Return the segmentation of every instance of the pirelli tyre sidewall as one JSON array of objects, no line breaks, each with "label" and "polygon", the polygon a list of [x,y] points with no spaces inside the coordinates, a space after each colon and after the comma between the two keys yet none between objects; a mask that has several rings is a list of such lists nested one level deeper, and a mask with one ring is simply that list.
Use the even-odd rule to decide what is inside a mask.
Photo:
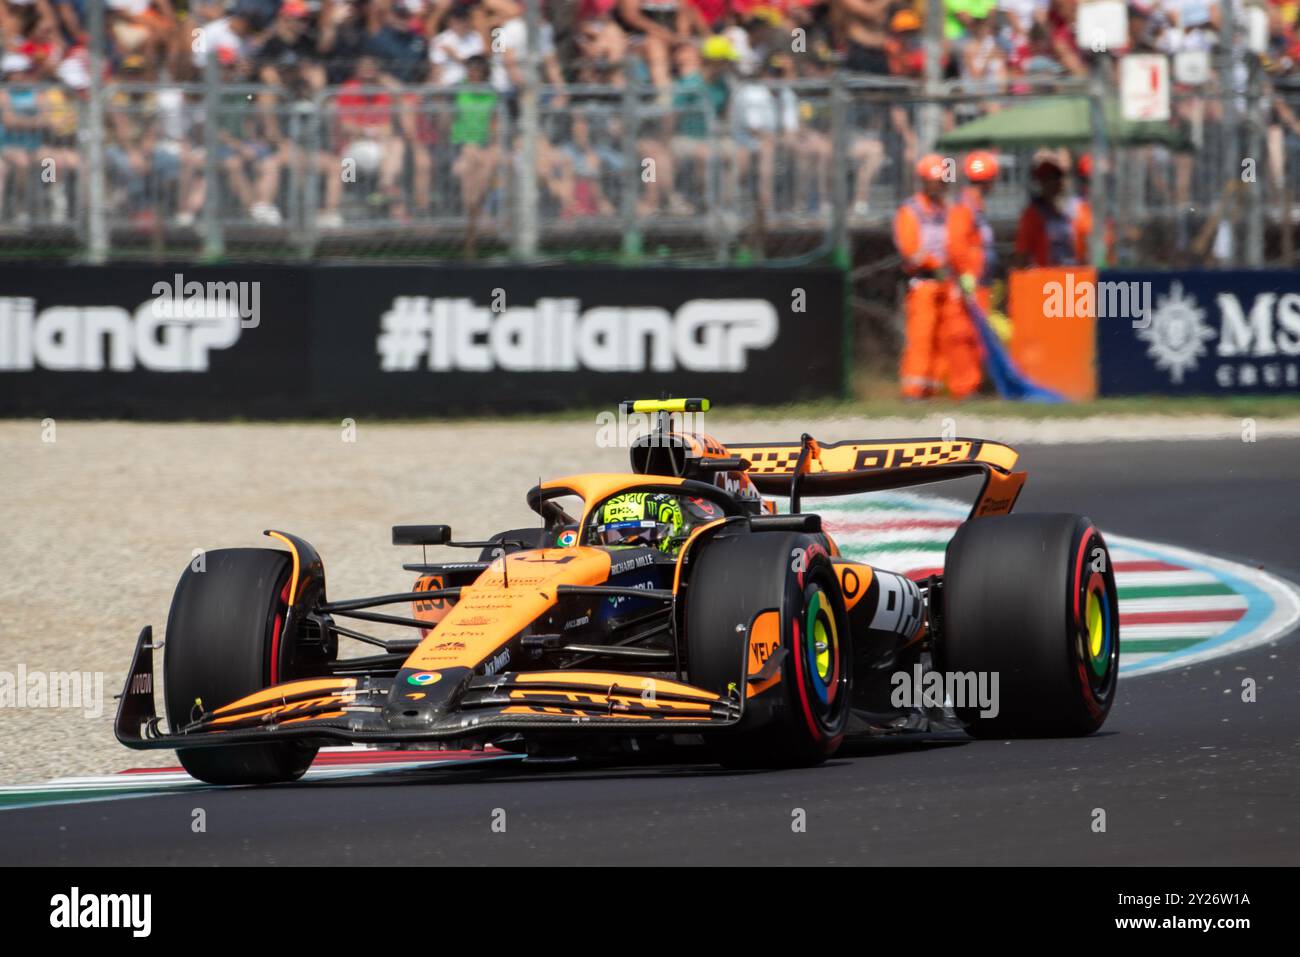
[{"label": "pirelli tyre sidewall", "polygon": [[[169,730],[176,732],[196,716],[198,699],[207,712],[278,681],[304,676],[275,674],[279,664],[292,658],[288,644],[293,638],[284,632],[292,560],[289,554],[276,549],[216,549],[205,553],[200,567],[188,566],[179,580],[168,617],[164,656],[164,697]],[[214,784],[262,784],[291,781],[302,776],[315,758],[316,747],[294,742],[177,750],[182,766],[196,778]]]},{"label": "pirelli tyre sidewall", "polygon": [[[707,544],[693,564],[688,587],[685,636],[689,679],[698,686],[726,694],[733,685],[743,696],[751,686],[746,677],[757,672],[762,659],[780,652],[779,663],[768,680],[752,685],[756,692],[746,698],[741,725],[709,736],[710,744],[722,764],[747,767],[794,766],[818,763],[833,754],[843,739],[850,712],[852,646],[848,617],[823,536],[778,531],[720,536]],[[751,636],[765,637],[763,652],[756,656],[751,653]]]},{"label": "pirelli tyre sidewall", "polygon": [[956,713],[975,737],[1043,737],[1087,735],[1101,728],[1114,702],[1118,683],[1120,644],[1118,600],[1113,565],[1103,537],[1090,520],[1074,514],[1031,514],[974,519],[961,527],[948,546],[945,565],[943,632],[936,643],[937,662],[944,673],[997,673],[997,715],[989,716],[979,707],[956,707]]}]

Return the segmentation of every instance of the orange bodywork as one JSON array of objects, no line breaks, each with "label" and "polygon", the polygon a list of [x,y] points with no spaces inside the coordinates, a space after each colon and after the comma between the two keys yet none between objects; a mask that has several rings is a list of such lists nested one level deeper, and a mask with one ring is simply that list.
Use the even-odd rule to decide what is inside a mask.
[{"label": "orange bodywork", "polygon": [[[449,612],[456,602],[454,598],[435,597],[426,599],[419,599],[412,602],[413,615],[416,619],[429,622],[429,628],[421,630],[422,636],[426,636]],[[445,579],[439,575],[426,574],[421,576],[415,584],[413,591],[418,592],[436,591],[445,588]]]},{"label": "orange bodywork", "polygon": [[[323,705],[348,703],[357,685],[355,678],[320,678],[288,682],[255,692],[215,709],[210,725],[217,726],[259,718],[269,721],[273,717],[276,723],[288,723],[299,720],[318,720],[328,715],[313,714],[298,718],[293,717],[296,713],[317,708]],[[317,696],[291,701],[286,699],[319,691]]]},{"label": "orange bodywork", "polygon": [[[1013,469],[1019,454],[1007,446],[992,442],[967,439],[916,439],[887,442],[846,442],[820,446],[818,455],[808,457],[804,470],[806,474],[846,473],[884,469],[899,469],[970,462],[986,464],[1004,470]],[[732,453],[751,461],[750,473],[758,475],[792,474],[800,454],[798,443],[732,447]]]},{"label": "orange bodywork", "polygon": [[579,546],[513,553],[497,558],[473,584],[462,587],[459,600],[406,660],[405,667],[423,670],[437,670],[458,667],[474,668],[497,650],[504,641],[525,628],[556,603],[555,585],[564,584],[591,585],[605,583],[610,573],[610,555],[604,551]]},{"label": "orange bodywork", "polygon": [[780,683],[781,679],[780,669],[776,669],[772,675],[762,679],[761,673],[769,658],[776,652],[780,645],[780,612],[773,610],[759,614],[755,619],[750,629],[747,663],[746,699],[760,694]]}]

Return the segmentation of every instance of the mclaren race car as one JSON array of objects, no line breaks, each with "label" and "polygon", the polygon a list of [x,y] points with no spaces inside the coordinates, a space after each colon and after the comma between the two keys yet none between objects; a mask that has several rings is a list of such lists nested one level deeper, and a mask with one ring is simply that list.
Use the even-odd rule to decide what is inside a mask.
[{"label": "mclaren race car", "polygon": [[[174,749],[192,776],[217,784],[273,783],[299,778],[324,744],[371,743],[394,747],[495,747],[532,754],[584,754],[681,740],[703,741],[723,765],[752,767],[810,765],[833,755],[848,731],[920,729],[939,711],[977,737],[1086,735],[1102,726],[1116,694],[1120,632],[1115,579],[1104,539],[1088,519],[1072,514],[1009,515],[1025,480],[1012,448],[976,438],[819,443],[807,434],[794,442],[725,444],[706,435],[679,431],[673,414],[708,409],[706,399],[627,402],[657,424],[632,444],[630,474],[583,474],[546,481],[526,493],[539,522],[476,542],[454,541],[447,525],[395,526],[393,545],[426,547],[425,560],[403,566],[417,577],[409,591],[364,598],[332,598],[321,557],[306,540],[284,531],[267,531],[283,548],[212,550],[179,578],[162,642],[144,627],[118,706],[115,735],[129,748]],[[802,499],[890,489],[964,476],[983,477],[977,500],[947,548],[943,573],[919,581],[846,558]],[[898,700],[898,674],[996,675],[996,707]],[[472,561],[428,561],[427,546],[465,546],[478,552]],[[165,728],[155,709],[153,653],[163,647]],[[340,636],[376,646],[376,654],[340,658]],[[375,624],[400,637],[376,637]]]}]

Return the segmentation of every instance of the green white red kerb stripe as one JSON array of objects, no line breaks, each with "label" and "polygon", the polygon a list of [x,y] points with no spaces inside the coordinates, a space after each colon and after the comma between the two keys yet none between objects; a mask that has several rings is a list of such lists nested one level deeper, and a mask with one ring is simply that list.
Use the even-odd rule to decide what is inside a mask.
[{"label": "green white red kerb stripe", "polygon": [[[1277,639],[1300,623],[1300,597],[1293,585],[1258,569],[1180,548],[1106,533],[1116,571],[1121,617],[1121,674],[1135,675],[1182,666]],[[959,501],[907,493],[888,493],[808,502],[806,510],[818,512],[846,556],[918,578],[942,571],[946,544],[969,510]]]}]

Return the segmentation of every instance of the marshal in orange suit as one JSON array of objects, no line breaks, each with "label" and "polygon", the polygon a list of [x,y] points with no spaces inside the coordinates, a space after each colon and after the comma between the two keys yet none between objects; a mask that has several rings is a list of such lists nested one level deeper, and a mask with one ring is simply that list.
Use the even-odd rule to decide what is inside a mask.
[{"label": "marshal in orange suit", "polygon": [[953,280],[949,216],[952,212],[947,201],[948,179],[943,158],[929,153],[918,162],[916,172],[921,185],[919,191],[900,206],[894,220],[894,239],[908,277],[908,291],[904,302],[906,339],[900,366],[900,388],[904,398],[924,398],[938,393],[945,387],[955,398],[966,398],[978,388],[981,376],[978,343],[975,332],[961,304],[960,292]]}]

